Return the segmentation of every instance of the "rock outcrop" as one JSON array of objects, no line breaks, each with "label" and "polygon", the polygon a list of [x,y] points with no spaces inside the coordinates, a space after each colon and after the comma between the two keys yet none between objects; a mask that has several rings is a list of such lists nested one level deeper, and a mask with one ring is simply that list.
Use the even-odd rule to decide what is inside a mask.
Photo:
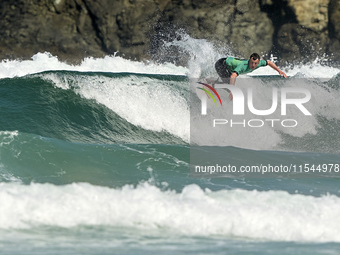
[{"label": "rock outcrop", "polygon": [[299,1],[289,0],[287,4],[295,16],[295,22],[288,22],[280,27],[278,32],[277,43],[281,57],[287,61],[298,60],[313,60],[317,57],[319,57],[328,53],[328,48],[330,40],[329,36],[328,25],[329,22],[328,13],[329,0],[303,1]]},{"label": "rock outcrop", "polygon": [[26,59],[38,52],[47,51],[63,60],[70,61],[78,61],[88,56],[97,57],[118,53],[128,58],[143,59],[150,59],[164,41],[174,39],[176,29],[184,28],[190,36],[223,43],[230,46],[236,54],[246,57],[253,52],[257,52],[263,55],[273,54],[284,62],[313,60],[324,55],[338,63],[340,52],[340,3],[336,0],[225,0],[147,0],[143,1],[129,0],[17,0],[0,1],[0,58],[21,58]]}]

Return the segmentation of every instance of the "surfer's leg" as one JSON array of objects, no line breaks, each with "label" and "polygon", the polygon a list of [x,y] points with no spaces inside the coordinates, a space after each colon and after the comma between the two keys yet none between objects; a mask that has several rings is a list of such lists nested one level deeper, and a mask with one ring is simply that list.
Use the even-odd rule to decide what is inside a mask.
[{"label": "surfer's leg", "polygon": [[222,79],[223,83],[230,83],[230,79],[231,73],[227,66],[226,62],[226,58],[220,58],[215,64],[215,68],[217,73],[221,79]]}]

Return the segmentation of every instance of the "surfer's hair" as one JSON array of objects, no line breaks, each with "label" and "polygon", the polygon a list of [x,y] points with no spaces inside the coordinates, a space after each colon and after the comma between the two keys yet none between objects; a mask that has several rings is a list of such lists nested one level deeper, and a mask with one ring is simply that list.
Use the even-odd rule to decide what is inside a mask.
[{"label": "surfer's hair", "polygon": [[255,60],[260,59],[260,58],[259,54],[255,53],[253,53],[252,55],[251,53],[250,60],[252,57],[254,61]]}]

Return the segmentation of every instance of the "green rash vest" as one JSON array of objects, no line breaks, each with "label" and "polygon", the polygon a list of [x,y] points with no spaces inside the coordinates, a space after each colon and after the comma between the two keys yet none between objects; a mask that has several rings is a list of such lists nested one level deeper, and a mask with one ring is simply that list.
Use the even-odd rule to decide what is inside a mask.
[{"label": "green rash vest", "polygon": [[268,65],[266,60],[260,60],[258,66],[253,70],[249,67],[248,62],[250,60],[244,59],[240,59],[232,57],[228,57],[226,60],[226,61],[228,68],[231,72],[235,72],[239,75],[249,73],[259,68],[260,67]]}]

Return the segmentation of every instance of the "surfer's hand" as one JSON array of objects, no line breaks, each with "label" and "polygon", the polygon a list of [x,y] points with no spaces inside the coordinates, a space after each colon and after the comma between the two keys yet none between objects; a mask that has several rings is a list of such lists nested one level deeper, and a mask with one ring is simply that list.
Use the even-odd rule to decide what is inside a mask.
[{"label": "surfer's hand", "polygon": [[233,99],[233,95],[230,91],[229,96],[230,101],[234,100]]},{"label": "surfer's hand", "polygon": [[279,70],[279,71],[280,76],[284,76],[282,77],[287,78],[287,76],[283,71]]}]

